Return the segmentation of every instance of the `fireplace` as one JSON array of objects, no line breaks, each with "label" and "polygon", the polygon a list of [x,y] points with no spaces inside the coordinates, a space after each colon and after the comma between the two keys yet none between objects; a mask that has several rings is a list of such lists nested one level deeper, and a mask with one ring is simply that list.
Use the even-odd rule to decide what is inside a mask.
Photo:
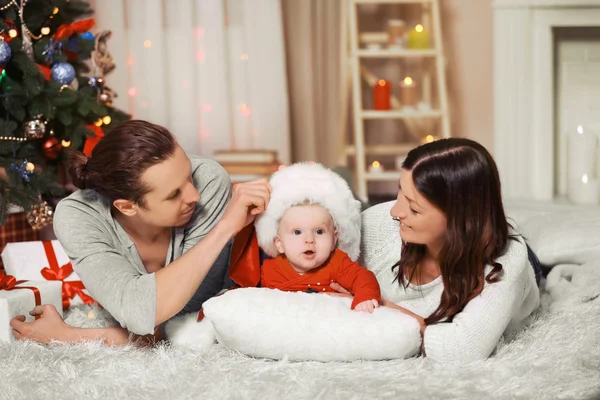
[{"label": "fireplace", "polygon": [[582,125],[599,132],[600,110],[600,0],[494,0],[494,155],[499,167],[505,197],[550,201],[563,197],[567,192],[566,173],[566,133]]}]

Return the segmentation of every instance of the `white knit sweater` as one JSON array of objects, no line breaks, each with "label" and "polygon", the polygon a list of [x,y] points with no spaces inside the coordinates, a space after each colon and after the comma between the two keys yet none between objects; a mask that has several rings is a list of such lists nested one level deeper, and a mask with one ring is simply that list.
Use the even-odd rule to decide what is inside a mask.
[{"label": "white knit sweater", "polygon": [[[527,250],[524,242],[521,238],[519,241],[510,241],[506,254],[496,260],[503,265],[504,274],[499,282],[491,284],[485,283],[482,293],[470,301],[460,313],[455,316],[452,322],[432,324],[426,328],[424,338],[425,353],[427,357],[439,361],[464,361],[484,359],[490,356],[505,331],[518,328],[523,320],[539,306],[539,293],[533,269],[528,260]],[[409,284],[407,288],[400,286],[396,280],[397,268],[393,272],[391,267],[400,259],[401,241],[399,234],[399,223],[391,218],[390,210],[395,202],[388,202],[371,207],[362,213],[362,236],[361,263],[376,274],[381,287],[382,297],[410,310],[423,317],[427,317],[436,310],[440,303],[443,286],[441,277],[425,285],[417,286]],[[487,266],[486,272],[490,271],[491,267]]]}]

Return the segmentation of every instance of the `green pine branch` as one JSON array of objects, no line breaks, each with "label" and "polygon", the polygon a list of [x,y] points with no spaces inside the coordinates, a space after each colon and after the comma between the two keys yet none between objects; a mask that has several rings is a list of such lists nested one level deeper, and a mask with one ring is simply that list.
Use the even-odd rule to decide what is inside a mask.
[{"label": "green pine branch", "polygon": [[[48,49],[53,35],[60,26],[93,17],[93,12],[85,0],[29,0],[25,8],[24,19],[31,32],[38,36],[44,26],[50,28],[50,34],[42,37],[38,40],[33,39],[33,60],[22,49],[23,32],[15,6],[0,12],[0,30],[7,32],[14,27],[18,32],[18,36],[8,40],[12,55],[0,74],[0,136],[18,138],[25,138],[25,122],[38,118],[45,122],[45,136],[24,141],[0,140],[0,212],[0,225],[5,220],[7,205],[16,204],[27,210],[45,196],[60,196],[65,194],[56,172],[67,160],[69,151],[83,149],[86,138],[95,134],[86,127],[108,115],[113,121],[102,129],[108,129],[129,118],[127,114],[97,100],[98,91],[89,84],[90,70],[88,64],[95,42],[77,35],[60,40],[64,52],[56,52],[51,63],[47,62],[45,53]],[[76,70],[75,84],[70,88],[63,88],[51,79],[47,80],[40,71],[60,62],[70,62]],[[48,140],[71,142],[71,146],[61,151],[55,159],[47,159],[44,153],[44,143]],[[20,166],[26,160],[36,165],[34,174],[25,179],[12,166]],[[15,23],[11,26],[9,20]]]}]

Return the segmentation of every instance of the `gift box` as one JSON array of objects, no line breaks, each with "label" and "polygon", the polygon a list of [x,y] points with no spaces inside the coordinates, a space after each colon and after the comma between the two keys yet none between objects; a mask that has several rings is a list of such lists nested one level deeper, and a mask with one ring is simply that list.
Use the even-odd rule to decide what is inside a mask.
[{"label": "gift box", "polygon": [[0,270],[0,341],[11,341],[16,339],[12,333],[12,329],[10,326],[10,320],[19,315],[24,315],[27,321],[32,321],[36,318],[29,314],[37,305],[50,304],[54,305],[62,317],[62,282],[58,281],[17,281],[14,277],[5,275],[4,271]]},{"label": "gift box", "polygon": [[[34,231],[27,221],[27,217],[25,212],[14,213],[9,214],[4,224],[0,225],[0,251],[2,251],[7,243],[15,242],[34,241],[39,240],[39,231]],[[2,262],[0,260],[0,268],[3,268]]]},{"label": "gift box", "polygon": [[42,281],[40,280],[58,281],[62,282],[63,303],[62,308],[67,309],[70,305],[85,304],[93,304],[94,302],[85,289],[83,284],[75,272],[64,250],[57,240],[51,241],[40,241],[11,243],[7,244],[1,255],[6,273],[13,276],[19,280]]}]

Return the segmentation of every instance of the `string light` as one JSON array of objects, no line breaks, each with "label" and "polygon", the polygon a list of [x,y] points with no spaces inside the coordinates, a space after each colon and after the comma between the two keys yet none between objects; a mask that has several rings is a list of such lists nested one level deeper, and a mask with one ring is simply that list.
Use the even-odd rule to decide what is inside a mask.
[{"label": "string light", "polygon": [[434,140],[434,136],[432,135],[427,135],[425,139],[426,142],[429,143],[433,142]]},{"label": "string light", "polygon": [[42,35],[48,35],[50,32],[50,28],[48,27],[42,27],[40,32],[41,32]]},{"label": "string light", "polygon": [[421,33],[419,32],[423,32],[424,28],[423,25],[420,24],[416,25],[415,30],[415,31]]},{"label": "string light", "polygon": [[17,141],[19,142],[28,140],[26,139],[28,138],[20,137],[14,137],[4,136],[0,136],[0,141]]},{"label": "string light", "polygon": [[71,143],[72,142],[68,140],[64,140],[64,138],[61,142],[62,146],[65,148],[66,148],[70,147]]},{"label": "string light", "polygon": [[102,126],[103,123],[102,118],[99,118],[98,120],[94,122],[95,125],[99,127]]},{"label": "string light", "polygon": [[135,87],[131,87],[130,89],[129,87],[128,94],[129,96],[133,96],[132,97],[137,95],[137,89]]},{"label": "string light", "polygon": [[59,8],[58,7],[54,7],[52,14],[55,15],[59,12]]},{"label": "string light", "polygon": [[110,124],[112,120],[110,116],[107,115],[102,118],[102,122],[106,125],[109,125]]},{"label": "string light", "polygon": [[35,169],[35,165],[31,162],[27,162],[25,169],[28,171],[33,171]]},{"label": "string light", "polygon": [[11,38],[15,38],[18,34],[17,30],[13,28],[9,30],[8,33]]},{"label": "string light", "polygon": [[144,47],[148,48],[151,47],[152,43],[150,40],[145,40],[144,43]]}]

